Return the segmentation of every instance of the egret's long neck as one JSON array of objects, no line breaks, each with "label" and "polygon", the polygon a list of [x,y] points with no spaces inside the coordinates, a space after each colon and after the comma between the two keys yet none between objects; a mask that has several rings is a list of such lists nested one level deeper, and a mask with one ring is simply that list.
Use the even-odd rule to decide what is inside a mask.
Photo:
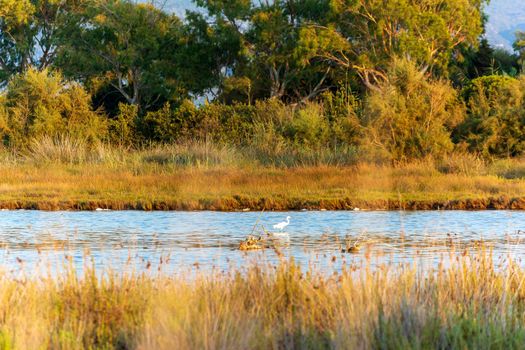
[{"label": "egret's long neck", "polygon": [[290,218],[287,218],[287,224],[291,223],[290,222]]}]

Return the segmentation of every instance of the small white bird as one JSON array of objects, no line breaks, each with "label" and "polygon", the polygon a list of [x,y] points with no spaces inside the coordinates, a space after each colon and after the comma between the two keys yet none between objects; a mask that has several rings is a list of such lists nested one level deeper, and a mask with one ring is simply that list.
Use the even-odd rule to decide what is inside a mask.
[{"label": "small white bird", "polygon": [[290,221],[291,217],[289,216],[287,216],[286,220],[288,221],[283,222],[273,225],[274,230],[275,229],[279,229],[281,231],[290,224]]}]

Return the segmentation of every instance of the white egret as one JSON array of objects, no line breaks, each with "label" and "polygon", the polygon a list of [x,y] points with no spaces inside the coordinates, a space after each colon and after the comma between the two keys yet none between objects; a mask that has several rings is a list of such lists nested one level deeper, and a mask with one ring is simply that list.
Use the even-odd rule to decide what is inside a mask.
[{"label": "white egret", "polygon": [[275,229],[279,229],[281,231],[290,224],[290,221],[291,217],[289,216],[287,216],[286,221],[273,225],[274,230]]}]

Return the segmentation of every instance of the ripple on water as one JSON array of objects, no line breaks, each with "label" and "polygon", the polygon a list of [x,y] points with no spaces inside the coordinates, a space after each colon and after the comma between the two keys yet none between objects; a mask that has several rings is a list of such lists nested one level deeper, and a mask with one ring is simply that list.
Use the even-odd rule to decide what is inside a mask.
[{"label": "ripple on water", "polygon": [[[17,268],[22,264],[26,269],[57,251],[63,253],[80,264],[88,253],[96,266],[122,266],[132,258],[141,266],[161,262],[173,270],[187,266],[227,268],[231,266],[243,266],[250,261],[276,263],[282,256],[294,259],[305,266],[315,264],[319,267],[340,269],[343,265],[361,262],[366,259],[375,263],[408,263],[417,258],[433,263],[453,251],[459,252],[468,249],[478,249],[482,244],[491,248],[495,254],[509,253],[518,258],[525,254],[525,211],[439,211],[417,212],[356,211],[282,212],[259,213],[253,212],[230,213],[212,212],[139,212],[135,211],[77,212],[3,211],[0,215],[0,265]],[[249,234],[266,236],[263,227],[267,230],[290,215],[291,223],[286,229],[286,238],[277,240],[279,249],[245,253],[237,250],[239,242]],[[361,247],[357,254],[343,254],[341,249],[357,240]]]}]

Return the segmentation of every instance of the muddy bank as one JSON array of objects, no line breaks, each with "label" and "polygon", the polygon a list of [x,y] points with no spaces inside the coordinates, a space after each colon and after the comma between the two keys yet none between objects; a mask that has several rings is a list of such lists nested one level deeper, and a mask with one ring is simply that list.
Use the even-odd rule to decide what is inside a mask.
[{"label": "muddy bank", "polygon": [[54,201],[50,200],[30,201],[6,201],[0,202],[0,209],[7,210],[15,210],[19,209],[55,211],[61,210],[91,211],[100,209],[121,210],[168,211],[193,211],[197,210],[226,211],[259,211],[264,210],[268,211],[331,210],[355,210],[356,208],[364,210],[525,210],[525,197],[515,198],[504,197],[439,201],[385,200],[377,200],[371,201],[346,198],[314,200],[308,199],[280,198],[248,198],[240,196],[235,196],[230,198],[190,200],[156,201],[117,201],[107,200],[85,201]]}]

